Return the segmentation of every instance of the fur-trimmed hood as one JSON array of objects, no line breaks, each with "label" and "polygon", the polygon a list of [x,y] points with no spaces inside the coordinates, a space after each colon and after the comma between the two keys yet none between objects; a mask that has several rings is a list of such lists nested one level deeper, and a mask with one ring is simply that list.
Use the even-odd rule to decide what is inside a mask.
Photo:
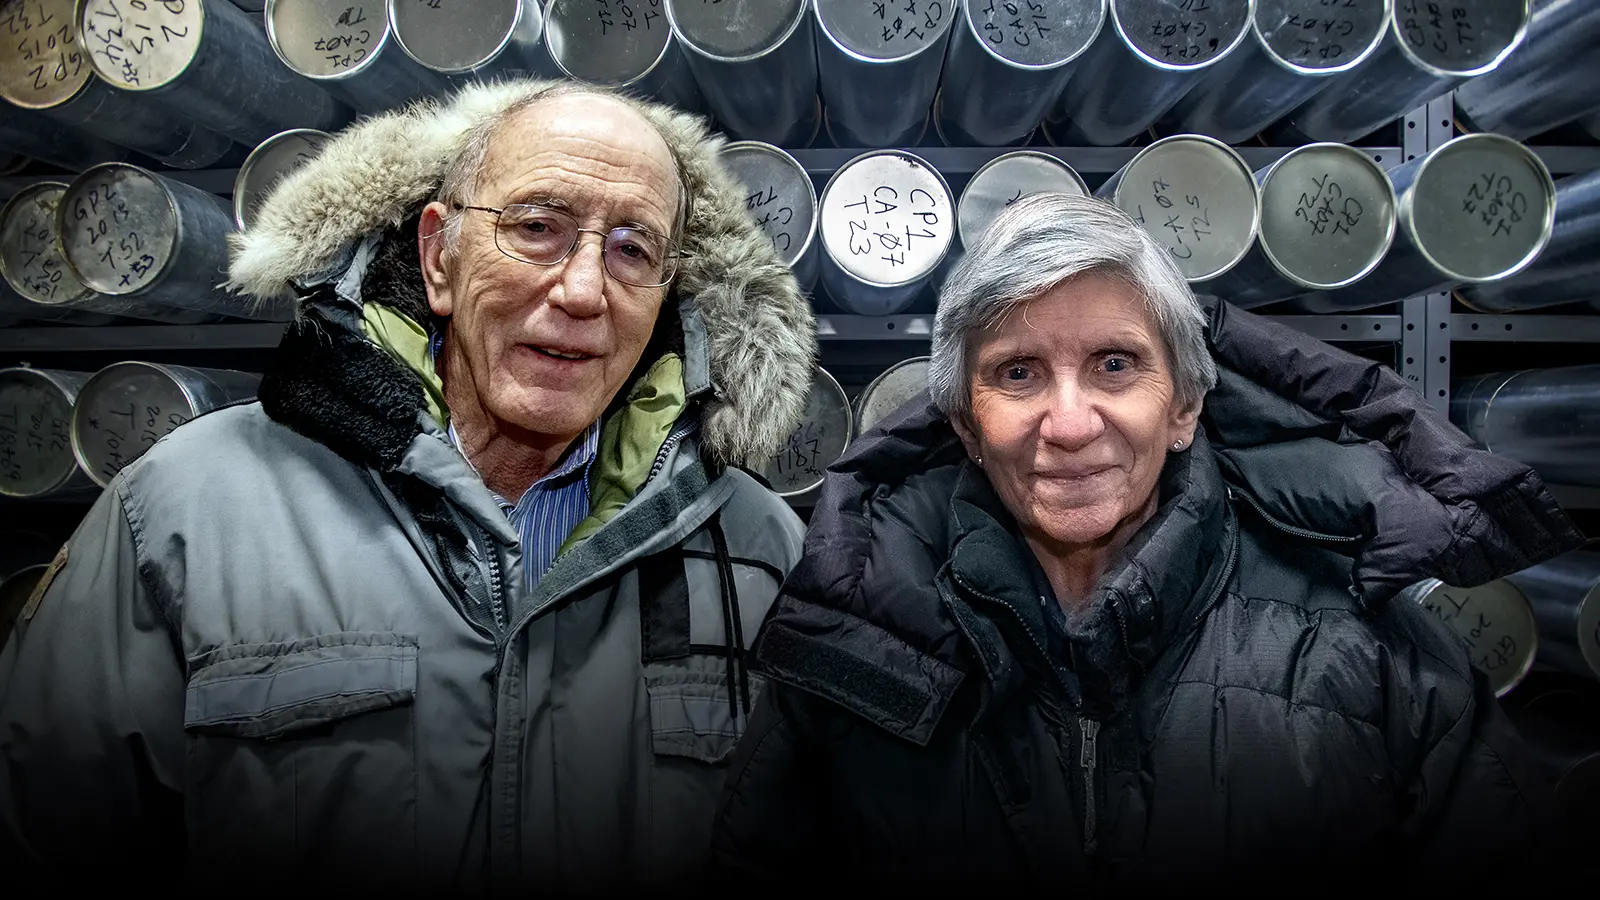
[{"label": "fur-trimmed hood", "polygon": [[[802,416],[817,355],[814,316],[793,275],[745,209],[745,191],[717,159],[724,139],[711,133],[700,118],[644,102],[638,106],[679,154],[692,201],[684,233],[685,258],[657,330],[670,326],[668,310],[677,309],[686,345],[686,377],[706,380],[710,395],[701,405],[701,447],[720,463],[749,466],[775,451]],[[377,267],[384,257],[415,256],[414,235],[404,231],[438,191],[448,164],[456,157],[472,127],[555,83],[529,79],[466,87],[448,99],[424,101],[363,120],[336,135],[316,157],[284,178],[263,204],[251,229],[233,236],[228,288],[263,304],[297,297],[299,306],[291,336],[317,298],[356,268]],[[396,291],[374,290],[370,277],[360,302],[390,305],[411,318],[422,284],[408,285],[412,309]]]}]

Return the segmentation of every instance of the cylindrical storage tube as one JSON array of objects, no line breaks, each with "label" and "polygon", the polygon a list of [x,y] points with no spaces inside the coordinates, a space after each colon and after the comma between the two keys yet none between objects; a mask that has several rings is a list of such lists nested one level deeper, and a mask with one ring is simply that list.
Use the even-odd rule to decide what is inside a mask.
[{"label": "cylindrical storage tube", "polygon": [[89,373],[26,368],[0,368],[0,496],[15,498],[39,498],[51,496],[80,495],[99,490],[78,465],[71,448],[72,411],[81,387],[91,378]]},{"label": "cylindrical storage tube", "polygon": [[71,424],[71,445],[79,465],[102,488],[123,468],[139,457],[164,436],[187,421],[225,405],[254,398],[261,376],[252,373],[127,361],[113,364],[95,373],[80,389]]},{"label": "cylindrical storage tube", "polygon": [[6,577],[0,579],[0,649],[6,645],[20,615],[30,599],[33,592],[49,567],[47,563],[28,567]]},{"label": "cylindrical storage tube", "polygon": [[58,204],[57,229],[64,259],[74,275],[91,290],[137,302],[211,314],[276,321],[286,321],[287,305],[261,308],[222,292],[221,285],[227,280],[229,234],[235,230],[231,211],[221,197],[132,165],[115,163],[90,168],[71,182]]},{"label": "cylindrical storage tube", "polygon": [[235,226],[242,232],[254,221],[255,213],[283,177],[316,156],[332,136],[325,132],[311,129],[297,129],[278,134],[257,146],[246,159],[236,175],[232,197]]},{"label": "cylindrical storage tube", "polygon": [[621,88],[645,98],[660,101],[690,112],[701,112],[706,106],[674,35],[662,0],[633,0],[597,5],[593,0],[551,0],[546,8],[546,45],[560,72],[578,81]]},{"label": "cylindrical storage tube", "polygon": [[1437,616],[1466,643],[1471,663],[1488,676],[1497,697],[1505,695],[1521,683],[1533,666],[1538,646],[1538,628],[1529,600],[1513,585],[1502,579],[1472,588],[1454,587],[1436,579],[1427,579],[1406,589],[1397,599],[1418,603]]},{"label": "cylindrical storage tube", "polygon": [[699,0],[666,0],[666,9],[684,57],[711,114],[732,138],[789,146],[808,144],[819,127],[817,98],[818,78],[814,32],[809,20],[809,0],[727,0],[719,4],[707,4]]},{"label": "cylindrical storage tube", "polygon": [[859,437],[918,397],[928,400],[930,356],[918,356],[898,362],[877,376],[858,396],[854,405],[855,421],[855,435]]},{"label": "cylindrical storage tube", "polygon": [[86,132],[65,125],[33,110],[20,109],[8,103],[0,103],[0,146],[9,152],[63,169],[76,172],[95,164],[111,161],[126,161],[129,157],[129,150]]},{"label": "cylindrical storage tube", "polygon": [[995,0],[991,2],[968,2],[953,29],[934,113],[935,126],[946,145],[1016,146],[1027,142],[1076,69],[1075,64],[1104,28],[1107,0]]},{"label": "cylindrical storage tube", "polygon": [[914,301],[950,248],[956,228],[951,191],[941,174],[924,160],[906,151],[890,150],[858,155],[835,172],[824,188],[818,211],[823,248],[822,280],[834,302],[847,311],[865,315],[890,315],[901,311]]},{"label": "cylindrical storage tube", "polygon": [[1238,266],[1207,286],[1208,290],[1240,307],[1248,309],[1307,294],[1346,287],[1366,277],[1384,260],[1396,231],[1396,200],[1388,174],[1366,153],[1349,145],[1321,143],[1299,146],[1256,174],[1261,196],[1261,229],[1255,244]]},{"label": "cylindrical storage tube", "polygon": [[1562,685],[1532,696],[1520,704],[1506,703],[1506,710],[1518,736],[1549,784],[1556,814],[1552,825],[1574,842],[1567,846],[1587,846],[1579,841],[1600,836],[1600,693]]},{"label": "cylindrical storage tube", "polygon": [[1215,279],[1237,266],[1255,242],[1260,220],[1259,192],[1253,174],[1238,153],[1216,139],[1200,135],[1174,135],[1149,144],[1096,191],[1096,196],[1110,200],[1137,220],[1169,252],[1191,285]]},{"label": "cylindrical storage tube", "polygon": [[504,76],[532,75],[551,78],[559,74],[544,44],[544,17],[539,0],[387,0],[389,21],[396,43],[407,56],[425,68],[454,81],[482,81]]},{"label": "cylindrical storage tube", "polygon": [[1595,85],[1600,82],[1600,17],[1593,0],[1550,0],[1539,5],[1531,18],[1525,43],[1495,70],[1462,84],[1453,92],[1458,118],[1467,130],[1495,132],[1523,140],[1568,123],[1600,107]]},{"label": "cylindrical storage tube", "polygon": [[770,237],[784,262],[791,267],[802,289],[809,293],[814,290],[820,275],[820,252],[816,237],[818,229],[817,200],[812,181],[801,164],[780,148],[763,142],[747,141],[727,144],[721,152],[721,160],[747,190],[747,208]]},{"label": "cylindrical storage tube", "polygon": [[960,11],[960,0],[923,0],[912,13],[898,2],[866,2],[862,0],[815,0],[820,89],[825,109],[825,124],[835,144],[842,147],[889,147],[913,144],[925,132],[931,106],[938,88],[951,29]]},{"label": "cylindrical storage tube", "polygon": [[1068,165],[1055,157],[1044,153],[1023,150],[1010,152],[997,157],[978,169],[964,188],[957,205],[957,231],[961,247],[971,248],[1003,210],[1027,196],[1049,192],[1063,192],[1085,196],[1090,193],[1082,177]]},{"label": "cylindrical storage tube", "polygon": [[1205,73],[1164,119],[1164,127],[1174,132],[1208,134],[1233,145],[1250,139],[1318,93],[1328,82],[1328,77],[1353,70],[1377,51],[1387,30],[1393,0],[1256,0],[1251,39]]},{"label": "cylindrical storage tube", "polygon": [[24,298],[36,306],[45,318],[57,312],[79,321],[89,317],[98,324],[114,323],[113,315],[176,324],[196,324],[211,321],[213,316],[101,293],[86,287],[64,261],[58,234],[59,204],[69,185],[59,182],[37,182],[16,193],[0,212],[0,276]]},{"label": "cylindrical storage tube", "polygon": [[1554,558],[1507,577],[1529,598],[1539,624],[1541,639],[1540,664],[1574,674],[1600,679],[1600,549],[1580,549]]},{"label": "cylindrical storage tube", "polygon": [[[75,24],[75,0],[11,0],[6,14],[21,41],[0,44],[0,94],[20,110],[23,127],[36,130],[35,141],[62,142],[51,134],[46,124],[54,123],[142,153],[166,165],[188,169],[209,167],[221,160],[234,147],[231,140],[199,126],[145,96],[117,90],[95,75],[90,49]],[[79,153],[66,168],[77,171],[94,164],[125,159],[125,155],[96,147],[84,153],[102,155],[96,160]],[[34,123],[32,112],[49,121]]]},{"label": "cylindrical storage tube", "polygon": [[95,73],[121,91],[146,95],[168,109],[249,147],[282,130],[295,127],[336,128],[349,120],[350,112],[314,84],[296,78],[276,61],[260,29],[250,22],[247,14],[228,3],[193,0],[149,0],[136,5],[116,0],[79,0],[76,18]]},{"label": "cylindrical storage tube", "polygon": [[1499,281],[1521,272],[1540,254],[1551,236],[1555,211],[1555,187],[1547,168],[1535,153],[1516,141],[1492,133],[1459,136],[1430,153],[1388,170],[1397,194],[1398,227],[1392,247],[1383,262],[1363,280],[1338,291],[1319,292],[1299,299],[1297,303],[1315,313],[1368,308],[1462,285]]},{"label": "cylindrical storage tube", "polygon": [[1502,372],[1467,379],[1457,386],[1450,400],[1452,422],[1489,450],[1534,468],[1546,482],[1600,487],[1600,364]]},{"label": "cylindrical storage tube", "polygon": [[852,411],[847,395],[834,377],[820,366],[815,368],[804,417],[787,438],[782,448],[767,461],[761,473],[775,492],[785,498],[813,491],[823,483],[826,469],[842,456],[850,443],[853,425]]},{"label": "cylindrical storage tube", "polygon": [[[448,92],[446,79],[416,63],[390,40],[392,32],[384,3],[376,1],[370,8],[320,0],[267,0],[264,11],[267,43],[283,66],[360,113],[373,113],[403,106],[422,97]],[[296,127],[331,130],[333,126],[297,121],[270,133]],[[268,137],[268,133],[248,142],[252,145]]]},{"label": "cylindrical storage tube", "polygon": [[1279,140],[1306,139],[1352,143],[1441,95],[1467,79],[1492,71],[1523,42],[1529,18],[1529,0],[1452,0],[1448,4],[1420,0],[1393,0],[1389,31],[1377,52],[1357,69],[1331,78],[1317,95],[1286,116]]},{"label": "cylindrical storage tube", "polygon": [[1595,140],[1600,141],[1600,110],[1596,110],[1595,112],[1581,117],[1578,121],[1579,127]]},{"label": "cylindrical storage tube", "polygon": [[1556,182],[1555,223],[1548,243],[1531,265],[1521,272],[1504,280],[1463,286],[1457,293],[1462,302],[1470,308],[1487,313],[1501,313],[1555,306],[1594,298],[1600,295],[1600,168],[1580,175],[1573,175]]},{"label": "cylindrical storage tube", "polygon": [[1205,71],[1236,50],[1249,33],[1252,0],[1110,0],[1111,20],[1078,62],[1050,116],[1049,135],[1057,145],[1124,145],[1151,127],[1193,86]]}]

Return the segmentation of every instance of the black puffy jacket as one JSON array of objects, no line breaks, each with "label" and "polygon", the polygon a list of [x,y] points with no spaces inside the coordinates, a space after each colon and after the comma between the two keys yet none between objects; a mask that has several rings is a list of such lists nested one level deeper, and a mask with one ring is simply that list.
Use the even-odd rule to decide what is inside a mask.
[{"label": "black puffy jacket", "polygon": [[1403,586],[1430,575],[1461,586],[1482,583],[1576,547],[1582,539],[1529,468],[1477,449],[1392,371],[1222,304],[1212,306],[1208,337],[1222,372],[1192,449],[1168,455],[1157,511],[1108,570],[1092,598],[1090,618],[1054,650],[1027,550],[985,478],[932,405],[907,410],[866,437],[829,474],[803,552],[753,650],[770,683],[735,754],[714,834],[718,866],[735,878],[885,880],[896,888],[1021,881],[1081,891],[1100,886],[1279,888],[1300,895],[1322,886],[1398,887],[1393,877],[1483,882],[1505,875],[1524,885],[1549,855],[1543,786],[1461,641],[1418,605],[1389,601]]}]

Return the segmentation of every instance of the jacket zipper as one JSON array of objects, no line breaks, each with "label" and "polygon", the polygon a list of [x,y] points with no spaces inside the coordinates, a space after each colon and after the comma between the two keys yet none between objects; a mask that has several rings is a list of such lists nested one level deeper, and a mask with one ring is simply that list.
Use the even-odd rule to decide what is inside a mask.
[{"label": "jacket zipper", "polygon": [[483,534],[486,539],[485,548],[489,578],[488,582],[490,606],[497,634],[503,633],[506,629],[503,593],[504,589],[503,578],[498,553],[491,536]]},{"label": "jacket zipper", "polygon": [[1330,535],[1297,527],[1283,522],[1270,514],[1250,495],[1243,491],[1236,491],[1231,485],[1226,488],[1227,495],[1230,500],[1243,500],[1258,516],[1277,529],[1291,535],[1306,539],[1335,543],[1356,543],[1365,539],[1359,536]]},{"label": "jacket zipper", "polygon": [[1083,773],[1085,803],[1084,812],[1085,853],[1093,857],[1097,847],[1096,787],[1095,772],[1097,761],[1097,738],[1101,723],[1092,719],[1080,716],[1078,722],[1081,732],[1080,767]]}]

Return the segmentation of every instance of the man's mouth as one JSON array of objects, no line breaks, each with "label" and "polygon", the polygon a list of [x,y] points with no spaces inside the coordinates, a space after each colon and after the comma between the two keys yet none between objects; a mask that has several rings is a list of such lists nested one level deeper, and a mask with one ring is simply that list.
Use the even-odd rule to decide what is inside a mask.
[{"label": "man's mouth", "polygon": [[552,358],[570,361],[580,361],[595,358],[593,354],[584,353],[580,351],[532,345],[524,345],[537,353]]}]

